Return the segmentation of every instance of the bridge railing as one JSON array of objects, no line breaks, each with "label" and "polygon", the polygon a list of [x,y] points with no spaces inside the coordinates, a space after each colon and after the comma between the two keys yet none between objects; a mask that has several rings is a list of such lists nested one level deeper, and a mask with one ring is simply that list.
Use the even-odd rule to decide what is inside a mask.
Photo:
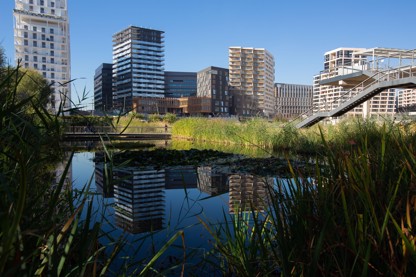
[{"label": "bridge railing", "polygon": [[172,129],[168,126],[163,126],[159,127],[155,126],[145,126],[123,127],[117,127],[115,128],[111,126],[66,126],[63,133],[70,134],[86,134],[90,133],[95,134],[162,134],[160,133],[166,134],[170,134]]},{"label": "bridge railing", "polygon": [[[331,102],[323,104],[319,104],[315,103],[312,107],[303,113],[299,115],[290,122],[293,122],[299,120],[303,120],[311,116],[320,112],[328,112],[336,108],[353,97],[370,87],[380,82],[386,81],[390,81],[405,78],[412,77],[416,77],[416,63],[412,61],[411,62],[395,68],[389,68],[385,70],[375,72],[374,74],[352,88],[344,92],[338,97],[332,100]],[[416,50],[410,50],[414,53]],[[416,56],[416,52],[414,55]]]}]

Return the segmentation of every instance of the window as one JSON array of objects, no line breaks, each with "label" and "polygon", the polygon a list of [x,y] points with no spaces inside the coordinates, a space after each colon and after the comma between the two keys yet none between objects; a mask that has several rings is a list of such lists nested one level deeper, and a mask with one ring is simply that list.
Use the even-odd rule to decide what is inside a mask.
[{"label": "window", "polygon": [[54,51],[50,51],[50,56],[54,56]]},{"label": "window", "polygon": [[50,3],[51,7],[55,7],[55,3],[53,2]]},{"label": "window", "polygon": [[45,33],[46,32],[46,28],[42,27],[41,31],[43,32],[41,33]]},{"label": "window", "polygon": [[53,34],[54,34],[54,29],[52,28],[50,28],[50,33]]},{"label": "window", "polygon": [[44,8],[40,8],[40,13],[43,13],[41,14],[45,13],[44,10]]},{"label": "window", "polygon": [[29,61],[29,56],[27,55],[25,55],[25,61]]},{"label": "window", "polygon": [[54,43],[50,43],[50,49],[54,49]]},{"label": "window", "polygon": [[38,69],[38,65],[36,64],[34,64],[34,68],[37,69]]},{"label": "window", "polygon": [[42,70],[46,70],[46,65],[42,65]]},{"label": "window", "polygon": [[54,58],[51,58],[50,61],[53,65],[54,62]]},{"label": "window", "polygon": [[37,27],[35,26],[33,26],[33,31],[36,32],[37,31]]},{"label": "window", "polygon": [[29,4],[33,4],[33,0],[29,0]]},{"label": "window", "polygon": [[44,42],[42,42],[42,48],[46,48],[46,43]]},{"label": "window", "polygon": [[33,39],[37,39],[37,34],[35,33],[32,34]]},{"label": "window", "polygon": [[54,41],[54,36],[52,34],[49,39],[50,41]]},{"label": "window", "polygon": [[36,47],[37,47],[37,41],[33,41],[33,46]]},{"label": "window", "polygon": [[[26,25],[24,25],[24,29],[27,30],[28,30],[28,26]],[[35,27],[34,26],[34,28],[35,28]],[[34,29],[34,31],[35,31],[35,30]]]},{"label": "window", "polygon": [[41,37],[42,40],[45,40],[46,38],[45,34],[42,34]]},{"label": "window", "polygon": [[42,72],[43,77],[46,78],[47,76],[46,77],[46,72]]},{"label": "window", "polygon": [[40,5],[44,6],[42,5],[44,5],[44,0],[40,0]]},{"label": "window", "polygon": [[38,57],[36,56],[33,57],[34,62],[37,62],[38,61]]},{"label": "window", "polygon": [[29,67],[29,63],[25,63],[25,68],[28,68]]},{"label": "window", "polygon": [[28,46],[28,40],[24,40],[24,45],[27,46]]},{"label": "window", "polygon": [[55,10],[53,9],[51,9],[51,14],[55,14]]},{"label": "window", "polygon": [[33,6],[29,6],[29,11],[33,11]]},{"label": "window", "polygon": [[28,33],[26,32],[24,32],[24,38],[28,38]]},{"label": "window", "polygon": [[51,78],[55,78],[55,73],[51,73]]},{"label": "window", "polygon": [[45,63],[46,63],[46,57],[42,57],[42,62]]}]

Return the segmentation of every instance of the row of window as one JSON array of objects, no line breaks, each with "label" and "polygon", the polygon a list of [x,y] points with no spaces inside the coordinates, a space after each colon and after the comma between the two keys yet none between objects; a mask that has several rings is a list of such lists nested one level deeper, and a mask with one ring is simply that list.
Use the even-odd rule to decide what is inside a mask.
[{"label": "row of window", "polygon": [[[45,4],[44,0],[40,0],[37,4],[42,6],[46,5]],[[50,7],[55,7],[55,2],[51,1],[50,3]],[[34,4],[34,1],[33,0],[29,0],[29,4]]]},{"label": "row of window", "polygon": [[[32,42],[33,46],[34,47],[38,47],[38,41],[34,41]],[[26,38],[24,41],[24,46],[28,46],[29,44],[29,42]],[[46,42],[41,42],[41,46],[42,48],[46,48]],[[50,49],[55,49],[54,47],[54,43],[50,43],[49,48]]]},{"label": "row of window", "polygon": [[[54,34],[54,28],[49,28],[49,32],[50,34]],[[39,31],[38,30],[37,26],[33,26],[33,29],[31,29],[35,32]],[[46,28],[44,27],[42,27],[41,30],[42,33],[46,33]],[[24,29],[27,30],[29,30],[29,26],[28,25],[24,25]]]},{"label": "row of window", "polygon": [[[55,36],[51,35],[47,38],[45,34],[42,34],[41,36],[41,40],[52,41],[54,41],[54,37]],[[37,33],[33,33],[32,36],[33,39],[38,39],[38,35]],[[28,32],[24,32],[24,38],[28,38],[29,36]]]},{"label": "row of window", "polygon": [[[38,56],[33,56],[33,60],[34,62],[38,62]],[[47,61],[46,57],[42,57],[42,63],[46,63]],[[55,59],[54,58],[50,58],[50,63],[54,64],[55,63]],[[25,55],[25,61],[29,61],[29,55]]]}]

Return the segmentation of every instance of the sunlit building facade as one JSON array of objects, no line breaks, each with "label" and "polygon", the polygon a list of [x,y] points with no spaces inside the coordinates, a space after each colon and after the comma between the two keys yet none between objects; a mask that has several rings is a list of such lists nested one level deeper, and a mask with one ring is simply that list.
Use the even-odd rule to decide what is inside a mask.
[{"label": "sunlit building facade", "polygon": [[156,30],[131,26],[113,35],[113,79],[114,83],[113,102],[114,107],[123,111],[128,111],[132,110],[132,102],[134,97],[146,97],[163,98],[165,93],[164,86],[164,32]]},{"label": "sunlit building facade", "polygon": [[243,101],[237,102],[236,113],[240,115],[251,115],[260,114],[266,116],[274,116],[276,112],[275,105],[274,83],[275,75],[275,63],[273,55],[270,52],[263,48],[237,47],[229,47],[229,84],[238,99],[239,94],[249,97],[242,97]]},{"label": "sunlit building facade", "polygon": [[[362,90],[360,86],[355,87],[344,81],[340,81],[339,85],[322,85],[320,82],[340,75],[349,74],[362,70],[367,71],[371,70],[369,67],[368,55],[359,54],[365,50],[365,48],[339,48],[329,51],[324,54],[324,70],[318,75],[314,75],[313,90],[313,109],[314,113],[332,110],[338,106],[338,99],[342,97],[347,97],[347,93],[355,94]],[[346,116],[354,116],[358,117],[367,116],[393,116],[395,112],[396,91],[392,88],[381,93],[346,113]]]},{"label": "sunlit building facade", "polygon": [[59,111],[60,107],[67,109],[71,107],[71,90],[69,81],[71,80],[70,43],[69,22],[67,0],[16,0],[14,12],[14,39],[16,63],[25,68],[31,68],[36,70],[46,78],[51,84],[53,92],[49,99],[47,107],[51,112],[55,112]]},{"label": "sunlit building facade", "polygon": [[287,119],[293,118],[298,116],[312,108],[313,98],[313,86],[311,85],[290,84],[282,83],[275,83],[276,105],[276,117]]}]

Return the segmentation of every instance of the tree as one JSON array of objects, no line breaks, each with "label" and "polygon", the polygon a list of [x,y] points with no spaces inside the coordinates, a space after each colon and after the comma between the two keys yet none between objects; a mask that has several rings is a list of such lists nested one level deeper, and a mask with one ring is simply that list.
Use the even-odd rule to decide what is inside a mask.
[{"label": "tree", "polygon": [[16,93],[16,97],[20,100],[26,99],[33,96],[32,102],[38,105],[45,107],[48,101],[48,99],[52,92],[51,86],[48,83],[48,82],[41,74],[34,70],[30,69],[19,69],[18,76],[18,83]]}]

